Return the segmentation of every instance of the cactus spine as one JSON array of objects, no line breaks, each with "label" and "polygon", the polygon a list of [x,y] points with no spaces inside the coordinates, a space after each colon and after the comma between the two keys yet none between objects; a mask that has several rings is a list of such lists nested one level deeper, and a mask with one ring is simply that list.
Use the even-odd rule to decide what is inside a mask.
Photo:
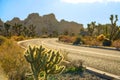
[{"label": "cactus spine", "polygon": [[47,76],[49,76],[49,74],[56,74],[62,72],[64,68],[64,66],[60,66],[59,63],[61,62],[62,58],[62,57],[59,52],[57,52],[49,50],[47,53],[48,60],[47,58],[45,62],[46,62],[46,65],[44,67],[45,76],[45,80],[47,80]]},{"label": "cactus spine", "polygon": [[32,49],[29,45],[29,49],[26,51],[24,57],[25,55],[25,59],[28,60],[26,61],[30,63],[32,72],[33,72],[34,78],[34,80],[38,80],[38,76],[40,72],[42,67],[44,67],[44,62],[45,64],[44,59],[46,59],[46,55],[41,53],[45,52],[43,51],[46,49],[41,47],[43,46],[40,46],[40,48],[33,47]]},{"label": "cactus spine", "polygon": [[29,49],[25,52],[25,59],[28,60],[26,61],[30,63],[32,72],[33,72],[34,80],[38,80],[38,75],[39,77],[40,72],[44,72],[45,80],[47,80],[47,76],[50,74],[56,74],[61,72],[64,68],[64,66],[57,65],[61,62],[62,58],[62,56],[58,53],[60,52],[56,52],[51,50],[47,51],[46,49],[41,46],[38,48],[39,47],[35,47],[31,48],[29,45]]}]

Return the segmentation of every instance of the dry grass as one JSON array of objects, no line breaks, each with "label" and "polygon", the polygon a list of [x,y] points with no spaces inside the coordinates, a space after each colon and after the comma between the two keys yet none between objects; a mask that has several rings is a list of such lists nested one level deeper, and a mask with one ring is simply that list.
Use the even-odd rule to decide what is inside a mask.
[{"label": "dry grass", "polygon": [[23,53],[24,50],[17,45],[17,43],[11,40],[8,40],[8,39],[4,42],[5,43],[1,45],[0,48],[0,60],[1,66],[5,72],[8,76],[10,80],[15,79],[16,80],[20,80],[20,79],[25,77],[25,72],[26,72],[28,68],[27,67],[27,63],[26,63],[24,58]]},{"label": "dry grass", "polygon": [[120,50],[120,38],[119,40],[115,40],[112,45],[113,46],[117,49]]}]

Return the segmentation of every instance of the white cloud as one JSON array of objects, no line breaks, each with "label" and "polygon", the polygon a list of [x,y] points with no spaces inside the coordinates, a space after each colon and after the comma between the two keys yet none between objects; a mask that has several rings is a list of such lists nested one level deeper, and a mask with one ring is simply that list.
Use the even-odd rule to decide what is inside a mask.
[{"label": "white cloud", "polygon": [[98,3],[102,3],[115,2],[120,2],[120,0],[60,0],[63,2],[76,4],[81,3],[93,3],[97,2]]}]

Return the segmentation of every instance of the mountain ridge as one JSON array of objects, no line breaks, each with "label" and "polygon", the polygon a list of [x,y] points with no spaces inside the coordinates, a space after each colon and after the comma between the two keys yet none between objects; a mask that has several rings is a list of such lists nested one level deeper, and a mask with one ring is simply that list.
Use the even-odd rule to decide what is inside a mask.
[{"label": "mountain ridge", "polygon": [[[73,34],[77,34],[79,33],[81,28],[83,28],[83,24],[77,23],[73,21],[70,22],[63,19],[60,21],[58,21],[53,13],[52,13],[45,15],[41,16],[37,13],[32,13],[28,15],[27,18],[26,18],[23,20],[21,20],[17,17],[15,17],[11,20],[4,22],[9,24],[11,25],[18,24],[22,24],[24,26],[28,26],[32,25],[36,26],[36,33],[37,31],[38,35],[41,35],[45,33],[46,32],[49,34],[53,34],[51,33],[55,31],[58,32],[58,34],[61,34],[65,32],[66,31],[70,34],[75,33]],[[2,25],[1,23],[0,25]]]}]

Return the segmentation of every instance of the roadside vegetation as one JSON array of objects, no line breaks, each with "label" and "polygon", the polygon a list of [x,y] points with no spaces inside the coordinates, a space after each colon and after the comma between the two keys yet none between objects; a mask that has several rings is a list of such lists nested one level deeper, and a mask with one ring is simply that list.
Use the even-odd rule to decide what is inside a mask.
[{"label": "roadside vegetation", "polygon": [[[11,39],[6,38],[2,36],[0,36],[1,45],[0,46],[0,64],[3,69],[9,80],[41,80],[39,79],[46,80],[57,80],[64,79],[62,80],[69,79],[87,79],[100,80],[100,78],[95,76],[94,77],[91,75],[87,73],[85,73],[85,67],[83,67],[83,62],[79,61],[69,62],[69,64],[68,64],[65,62],[62,61],[66,61],[67,55],[66,53],[66,59],[61,53],[54,51],[50,50],[41,46],[39,47],[29,47],[28,51],[27,49],[26,51],[20,47],[16,42],[16,41],[11,38]],[[76,77],[71,77],[74,75]],[[24,52],[24,50],[25,51],[25,55]]]},{"label": "roadside vegetation", "polygon": [[23,54],[23,52],[24,50],[18,46],[16,42],[10,39],[8,39],[2,36],[0,36],[0,41],[2,41],[0,47],[0,64],[4,71],[8,77],[9,80],[24,80],[25,78],[25,74],[28,70],[29,72],[29,69],[27,65],[28,65],[25,61]]},{"label": "roadside vegetation", "polygon": [[119,45],[120,37],[120,26],[117,25],[118,17],[116,14],[115,16],[113,15],[110,16],[110,22],[112,23],[108,24],[96,24],[96,22],[92,22],[89,24],[88,24],[86,29],[81,29],[79,34],[76,36],[77,35],[71,36],[69,34],[65,35],[60,35],[59,37],[59,41],[67,43],[71,43],[76,45],[80,44],[79,45],[81,44],[89,46],[104,46],[102,47],[106,46],[110,47],[114,47],[118,50],[120,50],[120,43]]}]

